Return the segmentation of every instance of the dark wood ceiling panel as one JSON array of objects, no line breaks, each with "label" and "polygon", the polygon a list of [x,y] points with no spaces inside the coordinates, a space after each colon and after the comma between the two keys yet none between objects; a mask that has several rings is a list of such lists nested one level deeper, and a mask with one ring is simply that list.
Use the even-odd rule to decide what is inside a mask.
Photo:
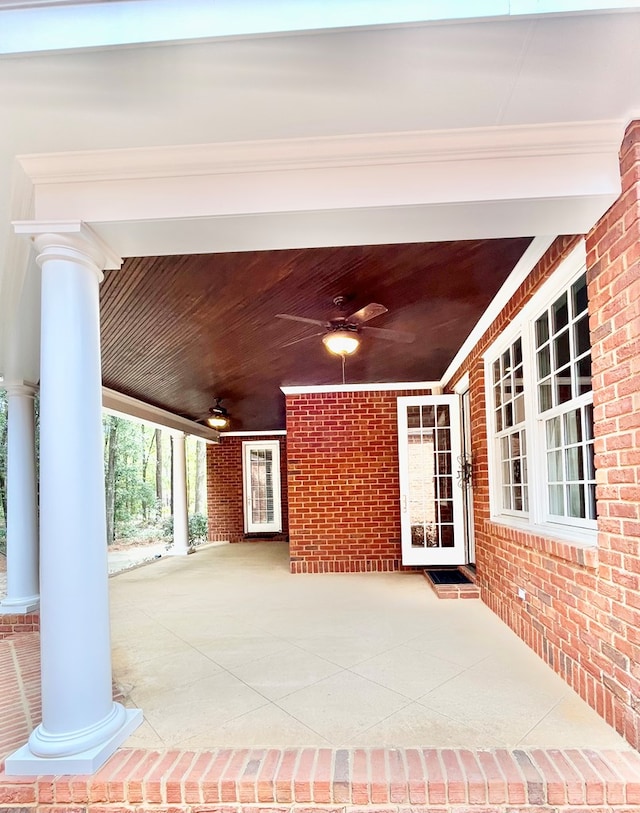
[{"label": "dark wood ceiling panel", "polygon": [[413,344],[398,344],[364,335],[361,347],[345,364],[348,383],[438,380],[530,242],[529,238],[499,240],[329,248],[127,259],[119,271],[107,271],[101,289],[101,309],[103,382],[109,387],[197,420],[204,419],[217,395],[233,416],[233,430],[284,429],[284,398],[279,388],[283,385],[338,384],[342,381],[341,361],[327,352],[319,336],[286,348],[281,345],[322,329],[274,318],[281,312],[323,320],[331,315],[335,295],[346,296],[350,313],[373,301],[385,305],[389,312],[375,319],[370,326],[413,332],[417,338]]}]

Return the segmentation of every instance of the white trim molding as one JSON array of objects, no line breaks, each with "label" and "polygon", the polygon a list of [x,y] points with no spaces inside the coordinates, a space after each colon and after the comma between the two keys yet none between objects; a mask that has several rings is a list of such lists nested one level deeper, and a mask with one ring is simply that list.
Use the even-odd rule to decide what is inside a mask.
[{"label": "white trim molding", "polygon": [[259,431],[236,431],[220,432],[220,437],[257,437],[286,436],[286,430],[261,430]]},{"label": "white trim molding", "polygon": [[305,394],[328,393],[368,392],[383,391],[414,390],[433,390],[440,387],[440,382],[436,381],[424,381],[419,382],[376,383],[364,384],[322,385],[284,386],[279,389],[286,395],[296,395]]},{"label": "white trim molding", "polygon": [[537,237],[533,240],[519,260],[515,267],[456,354],[443,375],[440,383],[443,387],[447,385],[478,342],[486,332],[502,310],[539,261],[556,238],[556,235]]},{"label": "white trim molding", "polygon": [[219,443],[219,433],[201,424],[108,388],[102,387],[102,400],[103,408],[106,412],[142,422],[176,433],[182,433],[200,438],[210,443]]}]

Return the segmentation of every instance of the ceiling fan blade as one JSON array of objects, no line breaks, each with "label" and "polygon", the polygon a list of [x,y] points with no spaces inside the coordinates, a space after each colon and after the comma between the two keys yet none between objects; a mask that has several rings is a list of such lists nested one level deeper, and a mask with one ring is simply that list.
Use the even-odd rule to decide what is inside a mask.
[{"label": "ceiling fan blade", "polygon": [[319,325],[323,326],[327,323],[325,321],[307,318],[293,315],[289,314],[276,314],[275,317],[278,318],[310,324]]},{"label": "ceiling fan blade", "polygon": [[411,333],[396,330],[367,327],[366,326],[361,329],[374,337],[397,342],[404,343],[412,343],[415,339],[415,335]]},{"label": "ceiling fan blade", "polygon": [[375,303],[371,303],[346,318],[347,323],[351,323],[362,324],[370,320],[387,312],[388,310],[385,306]]},{"label": "ceiling fan blade", "polygon": [[281,345],[282,349],[310,339],[315,338],[318,336],[324,335],[325,331],[320,332],[316,333],[305,336],[299,338]]}]

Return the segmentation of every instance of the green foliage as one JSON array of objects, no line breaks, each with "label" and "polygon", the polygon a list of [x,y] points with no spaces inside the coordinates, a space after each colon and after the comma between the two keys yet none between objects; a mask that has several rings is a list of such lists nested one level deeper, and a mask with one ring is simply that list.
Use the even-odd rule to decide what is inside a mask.
[{"label": "green foliage", "polygon": [[198,542],[206,541],[208,537],[208,521],[206,516],[202,514],[194,514],[189,517],[189,528],[188,526],[189,541],[192,545]]},{"label": "green foliage", "polygon": [[[201,514],[194,514],[189,516],[188,523],[188,542],[192,546],[207,540],[208,536],[208,521],[206,516]],[[173,539],[173,515],[163,520],[162,529],[162,533],[165,538],[169,539]]]}]

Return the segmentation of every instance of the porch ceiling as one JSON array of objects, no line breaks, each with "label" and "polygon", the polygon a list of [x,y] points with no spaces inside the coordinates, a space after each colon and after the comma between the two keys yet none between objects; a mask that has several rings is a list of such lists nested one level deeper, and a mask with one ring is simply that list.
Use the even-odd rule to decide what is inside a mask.
[{"label": "porch ceiling", "polygon": [[365,337],[357,355],[347,360],[346,375],[348,383],[438,380],[528,245],[530,238],[243,252],[217,254],[128,259],[121,270],[107,272],[101,288],[103,379],[106,386],[196,420],[205,419],[216,395],[222,398],[233,419],[232,430],[268,430],[285,428],[283,385],[341,384],[341,360],[328,354],[318,337],[285,348],[281,345],[322,329],[274,318],[282,312],[313,318],[327,318],[335,295],[346,295],[352,312],[372,301],[384,304],[389,312],[376,319],[372,326],[410,331],[417,337],[412,344],[401,344]]}]

